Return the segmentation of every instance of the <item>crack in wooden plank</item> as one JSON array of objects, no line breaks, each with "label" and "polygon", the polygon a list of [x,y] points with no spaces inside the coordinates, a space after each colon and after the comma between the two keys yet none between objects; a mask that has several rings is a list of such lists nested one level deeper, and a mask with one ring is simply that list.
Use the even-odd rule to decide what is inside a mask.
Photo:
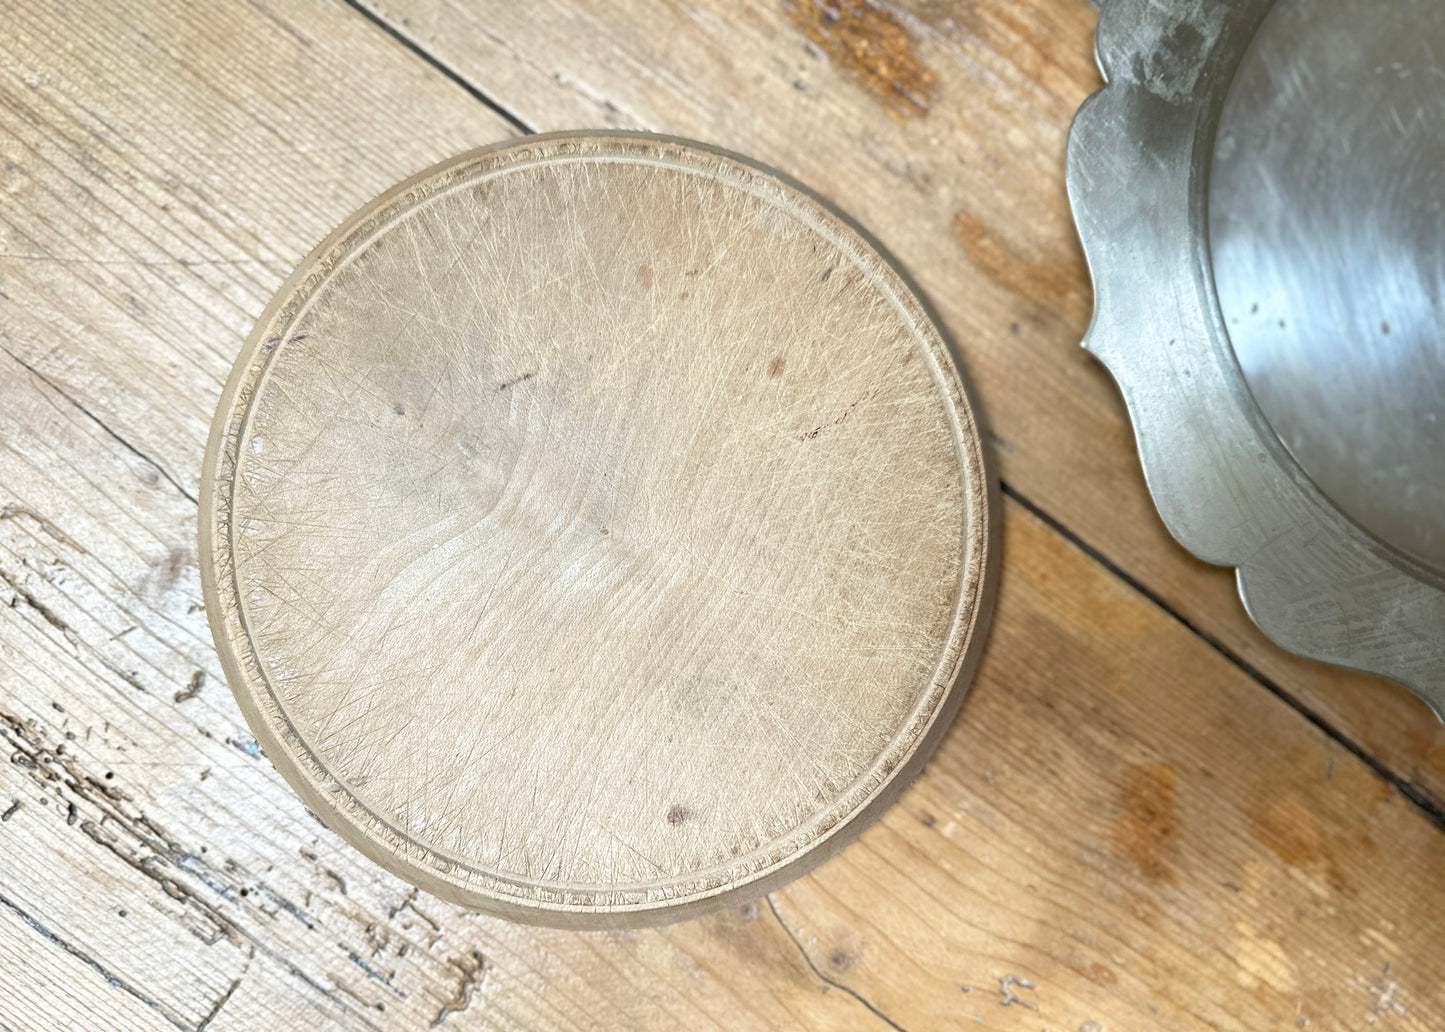
[{"label": "crack in wooden plank", "polygon": [[814,962],[800,941],[783,919],[769,894],[764,899],[777,922],[802,956],[809,969],[821,980],[829,986],[837,989],[856,1000],[869,1011],[897,1032],[908,1031],[879,1009],[865,997],[853,989],[823,973]]},{"label": "crack in wooden plank", "polygon": [[229,987],[203,1019],[196,1025],[195,1032],[203,1032],[207,1028],[240,985],[251,960],[254,956],[254,949],[241,973],[234,979]]},{"label": "crack in wooden plank", "polygon": [[21,584],[15,576],[0,567],[0,578],[16,595],[10,606],[14,608],[17,602],[22,602],[58,631],[72,644],[78,644],[79,636],[67,622],[42,602],[31,592]]},{"label": "crack in wooden plank", "polygon": [[148,691],[133,671],[125,670],[105,655],[27,588],[22,585],[17,577],[0,566],[0,583],[7,585],[14,593],[9,605],[14,609],[22,602],[58,631],[78,653],[83,650],[96,658],[98,662],[132,688],[143,693]]},{"label": "crack in wooden plank", "polygon": [[538,130],[483,92],[466,78],[392,26],[386,17],[370,9],[358,0],[342,0],[345,4],[409,52],[524,135],[534,135]]},{"label": "crack in wooden plank", "polygon": [[1310,723],[1332,741],[1349,752],[1420,810],[1437,829],[1445,833],[1445,807],[1402,775],[1396,773],[1314,710],[1192,621],[1157,592],[1129,573],[1008,483],[1000,481],[1002,493],[1013,500],[1071,544],[1167,614]]},{"label": "crack in wooden plank", "polygon": [[69,394],[54,381],[25,361],[8,348],[0,344],[0,350],[4,351],[9,357],[76,408],[126,449],[151,466],[184,497],[194,504],[198,504],[198,498],[186,489],[158,462],[135,446],[111,428],[101,419]]},{"label": "crack in wooden plank", "polygon": [[487,967],[483,954],[479,951],[473,949],[467,957],[453,959],[450,963],[460,972],[461,976],[454,996],[439,1009],[437,1014],[430,1024],[432,1028],[439,1026],[450,1015],[464,1012],[471,1004],[474,992],[481,985],[486,973]]},{"label": "crack in wooden plank", "polygon": [[51,943],[95,971],[111,986],[122,990],[162,1016],[172,1025],[187,1032],[193,1032],[191,1025],[178,1015],[141,990],[126,981],[100,963],[86,952],[72,945],[60,937],[3,894],[0,894],[0,905],[9,910],[34,931]]},{"label": "crack in wooden plank", "polygon": [[80,554],[88,554],[86,549],[67,534],[50,519],[30,508],[16,503],[6,503],[0,510],[0,521],[17,519],[23,517],[27,518],[35,522],[50,536]]},{"label": "crack in wooden plank", "polygon": [[[33,723],[0,709],[0,744],[12,751],[10,761],[28,771],[32,779],[45,788],[58,791],[62,786],[98,812],[98,820],[80,819],[80,829],[87,837],[156,885],[171,898],[189,908],[195,918],[214,931],[214,940],[224,937],[239,948],[248,948],[252,957],[258,952],[276,963],[323,998],[330,1000],[366,1027],[380,1032],[381,1027],[359,1010],[338,998],[335,991],[317,982],[286,957],[242,927],[197,892],[180,877],[189,874],[229,903],[235,901],[228,874],[209,866],[194,853],[183,848],[144,813],[129,813],[119,805],[129,798],[121,789],[83,771],[72,754],[50,749]],[[315,927],[295,905],[262,886],[257,888],[263,895],[311,930]],[[131,839],[149,855],[134,852],[114,834],[103,829],[107,824]],[[200,930],[187,924],[187,928],[205,940]],[[191,1030],[191,1025],[172,1020],[179,1027]]]}]

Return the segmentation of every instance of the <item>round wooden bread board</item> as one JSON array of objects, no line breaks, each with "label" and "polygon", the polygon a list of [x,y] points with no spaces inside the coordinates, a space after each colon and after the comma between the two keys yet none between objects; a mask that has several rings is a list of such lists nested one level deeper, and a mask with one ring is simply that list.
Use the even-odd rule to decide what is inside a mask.
[{"label": "round wooden bread board", "polygon": [[386,868],[442,898],[513,919],[576,928],[675,921],[762,893],[818,864],[876,818],[916,774],[948,726],[975,667],[991,605],[997,512],[975,417],[936,321],[876,243],[823,201],[775,172],[702,144],[641,134],[563,132],[469,153],[419,174],[367,205],[304,260],[265,312],[237,361],[214,422],[202,483],[201,560],[208,617],[233,692],[265,753],[324,822]]}]

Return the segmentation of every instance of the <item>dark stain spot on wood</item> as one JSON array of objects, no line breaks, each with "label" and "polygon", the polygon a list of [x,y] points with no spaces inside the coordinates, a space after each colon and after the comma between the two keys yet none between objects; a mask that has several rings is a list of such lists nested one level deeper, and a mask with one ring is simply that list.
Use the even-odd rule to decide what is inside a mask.
[{"label": "dark stain spot on wood", "polygon": [[1129,766],[1119,782],[1120,812],[1111,824],[1111,838],[1118,853],[1135,864],[1141,874],[1152,882],[1169,883],[1176,879],[1175,863],[1180,827],[1176,812],[1175,790],[1177,775],[1174,767],[1166,763]]},{"label": "dark stain spot on wood", "polygon": [[0,813],[0,821],[8,821],[22,806],[20,799],[14,799],[9,807],[2,813]]},{"label": "dark stain spot on wood", "polygon": [[483,954],[477,950],[472,950],[466,955],[451,959],[449,963],[459,974],[457,987],[451,999],[442,1005],[431,1022],[430,1027],[435,1028],[442,1024],[450,1015],[464,1012],[471,1006],[475,992],[484,980],[488,967]]},{"label": "dark stain spot on wood", "polygon": [[643,290],[647,290],[651,288],[653,284],[653,272],[652,267],[646,264],[642,264],[637,267],[635,277],[637,283]]},{"label": "dark stain spot on wood", "polygon": [[405,408],[402,402],[397,401],[393,407],[393,411],[396,415],[401,416],[405,415]]},{"label": "dark stain spot on wood", "polygon": [[168,590],[173,586],[190,563],[189,553],[183,548],[172,548],[168,552],[164,561],[156,566],[161,576],[163,590]]},{"label": "dark stain spot on wood", "polygon": [[675,804],[667,811],[666,818],[668,824],[676,826],[681,824],[689,817],[689,811],[679,804]]},{"label": "dark stain spot on wood", "polygon": [[1271,791],[1249,808],[1250,832],[1256,840],[1271,850],[1281,861],[1292,867],[1306,866],[1321,857],[1321,834],[1318,820],[1293,792],[1287,791]]},{"label": "dark stain spot on wood", "polygon": [[867,0],[793,0],[786,8],[790,18],[809,40],[845,69],[899,120],[927,114],[938,76],[917,58],[913,39],[891,14]]},{"label": "dark stain spot on wood", "polygon": [[537,374],[534,372],[528,372],[500,384],[498,388],[499,391],[506,391],[519,384],[527,381],[533,378]]},{"label": "dark stain spot on wood", "polygon": [[931,827],[935,826],[937,820],[935,816],[926,812],[920,818],[920,823],[925,827]]},{"label": "dark stain spot on wood", "polygon": [[786,367],[786,360],[781,356],[775,356],[768,364],[767,372],[770,379],[774,379],[782,375]]},{"label": "dark stain spot on wood", "polygon": [[820,282],[825,283],[829,280],[833,272],[833,267],[829,266],[822,274],[820,278]]},{"label": "dark stain spot on wood", "polygon": [[[1021,255],[995,237],[978,217],[967,211],[958,211],[954,217],[954,230],[970,260],[987,278],[999,286],[1019,296],[1041,304],[1054,304],[1082,289],[1086,282],[1086,273],[1081,257],[1070,251],[1038,260]],[[1017,324],[1012,324],[1010,332],[1017,332]]]},{"label": "dark stain spot on wood", "polygon": [[1114,971],[1100,963],[1094,961],[1081,970],[1081,974],[1092,982],[1102,986],[1113,986],[1117,984],[1118,978]]},{"label": "dark stain spot on wood", "polygon": [[856,965],[857,959],[849,951],[842,947],[837,947],[828,952],[828,965],[836,971],[843,972],[851,969]]},{"label": "dark stain spot on wood", "polygon": [[1333,889],[1350,900],[1358,896],[1358,889],[1346,874],[1346,870],[1359,864],[1377,850],[1376,842],[1361,827],[1331,828],[1323,824],[1310,800],[1295,787],[1271,784],[1265,787],[1250,806],[1248,812],[1250,835],[1286,865],[1322,876]]},{"label": "dark stain spot on wood", "polygon": [[196,696],[205,683],[206,675],[204,671],[197,669],[193,673],[188,682],[187,687],[175,693],[174,698],[175,703],[181,703]]}]

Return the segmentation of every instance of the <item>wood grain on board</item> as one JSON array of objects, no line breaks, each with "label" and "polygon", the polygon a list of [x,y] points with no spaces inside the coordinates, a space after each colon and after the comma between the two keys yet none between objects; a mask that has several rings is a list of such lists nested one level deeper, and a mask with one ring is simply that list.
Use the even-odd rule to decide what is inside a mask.
[{"label": "wood grain on board", "polygon": [[[0,1026],[18,1029],[804,1028],[1165,1029],[1435,1029],[1445,1020],[1445,862],[1440,829],[1384,779],[1154,602],[1017,502],[1007,504],[999,610],[984,664],[962,714],[924,775],[878,825],[815,873],[755,904],[661,930],[609,933],[543,932],[461,912],[384,874],[315,822],[259,752],[222,681],[199,602],[193,498],[209,419],[240,340],[284,275],[331,226],[404,174],[514,128],[351,8],[314,3],[155,3],[109,6],[8,4],[0,20],[0,514]],[[786,8],[666,8],[654,21],[538,7],[543,39],[582,56],[565,72],[535,38],[530,53],[504,5],[421,46],[472,53],[471,79],[513,106],[555,104],[555,126],[593,124],[644,101],[604,80],[651,92],[658,127],[702,135],[784,166],[850,208],[922,278],[955,335],[1000,437],[1004,472],[1016,489],[1262,668],[1419,785],[1440,738],[1398,694],[1363,680],[1364,701],[1351,703],[1337,680],[1244,636],[1221,576],[1179,559],[1155,527],[1108,384],[1073,344],[1088,308],[1056,173],[1068,111],[1088,87],[1088,10],[1062,3],[979,2],[944,11],[886,11],[937,79],[910,73],[908,95],[884,105],[847,63],[873,53],[866,31],[824,48]],[[945,175],[911,137],[966,140]],[[1036,266],[1052,267],[1064,293],[1019,296]],[[726,59],[749,70],[728,80],[703,74]],[[951,15],[960,44],[930,36]],[[863,151],[829,142],[849,130]]]},{"label": "wood grain on board", "polygon": [[1102,83],[1093,61],[1094,10],[1083,0],[763,0],[741,4],[717,0],[617,0],[603,5],[547,0],[526,5],[476,4],[461,0],[358,0],[395,30],[530,128],[545,130],[602,124],[677,133],[736,149],[791,173],[844,208],[880,238],[918,279],[952,332],[994,433],[1004,483],[1155,594],[1185,620],[1363,747],[1439,806],[1445,804],[1445,730],[1414,695],[1384,681],[1290,656],[1262,636],[1239,604],[1232,573],[1196,562],[1169,537],[1147,496],[1124,407],[1105,369],[1078,346],[1091,311],[1089,280],[1067,206],[1063,174],[1066,134],[1077,105]]},{"label": "wood grain on board", "polygon": [[303,263],[251,334],[221,401],[201,488],[200,576],[222,666],[265,753],[328,824],[383,866],[444,899],[531,923],[583,929],[671,923],[754,898],[822,862],[891,805],[948,729],[980,656],[993,603],[998,499],[988,483],[984,440],[940,331],[894,267],[836,213],[768,171],[714,149],[646,134],[581,132],[535,136],[447,161],[364,207]]}]

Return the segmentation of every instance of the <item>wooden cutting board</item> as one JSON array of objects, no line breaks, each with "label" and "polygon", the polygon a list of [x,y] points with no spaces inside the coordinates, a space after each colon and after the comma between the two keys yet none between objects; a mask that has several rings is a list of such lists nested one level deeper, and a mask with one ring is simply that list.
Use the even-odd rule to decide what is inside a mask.
[{"label": "wooden cutting board", "polygon": [[676,920],[765,891],[819,863],[877,817],[920,768],[954,715],[978,657],[991,600],[995,514],[976,421],[939,328],[904,277],[857,227],[798,185],[734,155],[671,138],[621,134],[553,134],[461,156],[407,181],[364,208],[306,259],[265,312],[237,362],[213,425],[202,491],[201,556],[211,626],[232,687],[265,753],[324,821],[381,864],[444,898],[515,919],[588,928]]}]

